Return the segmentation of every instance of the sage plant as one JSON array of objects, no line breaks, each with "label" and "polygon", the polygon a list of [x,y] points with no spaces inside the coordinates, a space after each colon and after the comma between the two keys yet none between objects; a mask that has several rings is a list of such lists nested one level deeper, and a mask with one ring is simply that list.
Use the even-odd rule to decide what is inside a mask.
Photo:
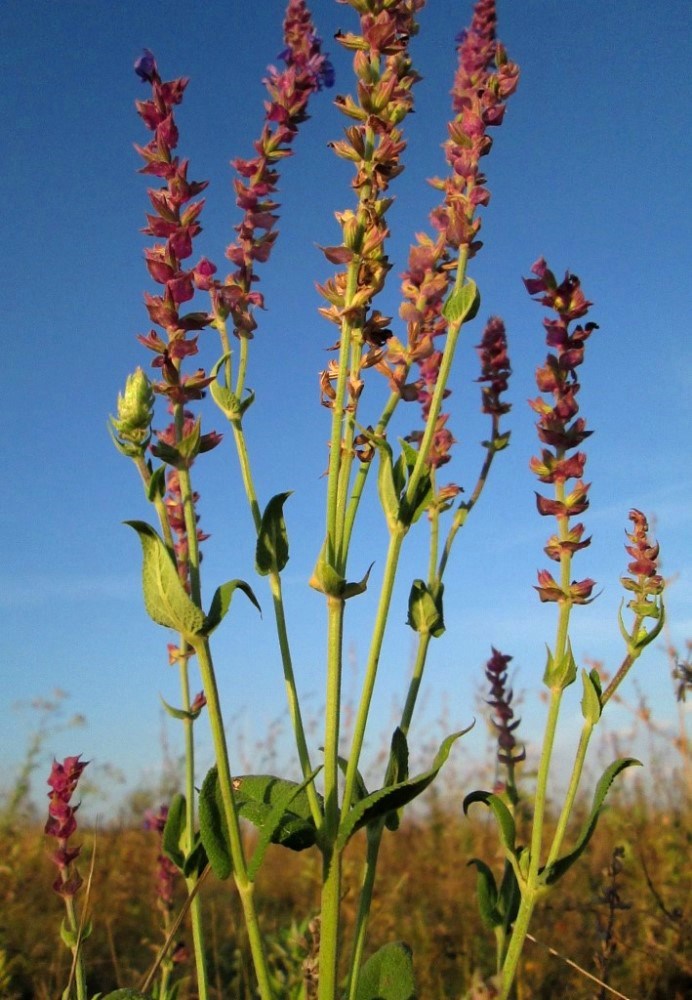
[{"label": "sage plant", "polygon": [[[549,353],[535,376],[540,395],[529,403],[536,414],[541,454],[531,459],[530,466],[540,483],[553,486],[553,497],[536,492],[536,506],[540,516],[555,518],[556,526],[543,551],[559,570],[540,569],[536,589],[540,602],[556,604],[557,620],[554,644],[549,646],[543,681],[549,692],[549,704],[536,781],[529,846],[517,844],[514,814],[516,787],[511,780],[505,793],[478,791],[467,796],[463,808],[480,801],[492,809],[506,862],[499,886],[491,869],[479,859],[473,860],[478,872],[478,891],[483,922],[495,932],[497,944],[497,976],[501,1000],[509,998],[535,905],[575,863],[586,848],[596,828],[603,802],[614,779],[627,767],[640,763],[632,758],[617,759],[606,770],[595,788],[592,808],[583,827],[570,848],[563,848],[581,779],[588,745],[606,704],[644,648],[658,636],[664,624],[663,581],[657,570],[658,546],[650,539],[647,520],[639,510],[630,511],[633,530],[628,535],[629,573],[620,582],[633,597],[627,602],[634,618],[628,626],[619,612],[619,626],[627,649],[621,665],[605,691],[597,670],[581,670],[583,724],[568,786],[552,839],[546,839],[545,821],[552,758],[565,690],[577,680],[578,670],[569,635],[572,609],[594,601],[594,579],[572,580],[574,555],[590,546],[583,522],[571,520],[587,512],[589,485],[582,480],[588,455],[580,448],[591,433],[579,412],[578,397],[580,386],[577,370],[584,361],[586,341],[598,327],[594,322],[571,324],[587,315],[592,304],[586,299],[577,276],[568,272],[560,283],[541,257],[532,267],[533,277],[525,280],[527,291],[557,315],[543,321]],[[507,717],[507,697],[500,677],[496,678],[493,707]]]},{"label": "sage plant", "polygon": [[[457,444],[445,405],[461,332],[480,310],[480,293],[469,272],[482,244],[479,231],[491,195],[482,167],[520,73],[497,38],[495,0],[477,0],[469,28],[458,36],[451,118],[444,143],[445,173],[431,181],[441,200],[431,213],[429,231],[412,236],[397,319],[382,312],[381,295],[391,275],[389,211],[405,161],[408,122],[419,77],[409,50],[425,0],[338,0],[355,14],[354,26],[335,37],[352,54],[355,89],[334,100],[348,124],[330,148],[353,168],[351,201],[335,212],[339,235],[322,252],[337,271],[319,286],[322,316],[337,329],[333,356],[319,376],[320,399],[330,421],[322,543],[308,584],[324,598],[325,715],[322,747],[311,750],[304,726],[281,582],[291,549],[284,511],[291,493],[284,488],[265,501],[258,496],[245,425],[259,399],[248,388],[252,341],[259,333],[258,310],[266,305],[260,277],[278,238],[280,166],[291,155],[314,96],[334,83],[334,73],[304,0],[289,0],[284,19],[284,48],[264,80],[267,96],[253,156],[232,159],[238,222],[226,255],[232,270],[224,277],[208,257],[194,258],[207,182],[190,180],[189,161],[180,157],[176,114],[189,80],[163,80],[153,53],[146,49],[134,68],[150,94],[136,108],[152,139],[138,149],[152,186],[145,233],[154,240],[143,256],[158,293],[144,296],[152,328],[138,339],[153,355],[151,379],[139,368],[128,378],[110,426],[116,446],[135,464],[159,524],[130,520],[142,545],[144,604],[152,620],[177,634],[167,656],[180,671],[181,705],[165,708],[185,726],[185,790],[173,798],[162,831],[162,855],[184,876],[191,918],[199,997],[210,997],[200,887],[209,872],[236,885],[261,1000],[278,997],[255,882],[270,843],[319,854],[321,881],[319,924],[315,921],[303,995],[325,1000],[376,1000],[388,979],[403,998],[415,996],[411,954],[394,941],[366,959],[368,925],[382,837],[400,824],[402,810],[434,781],[463,730],[447,736],[427,770],[410,776],[408,737],[432,640],[445,633],[444,576],[457,535],[482,494],[495,458],[509,444],[507,391],[511,372],[505,323],[490,315],[478,344],[480,404],[489,424],[471,488],[440,480]],[[507,996],[538,893],[569,865],[559,854],[591,730],[607,698],[593,673],[584,677],[587,733],[547,865],[540,866],[548,769],[561,693],[577,674],[567,632],[571,607],[591,600],[593,580],[570,581],[572,555],[589,544],[572,518],[588,507],[581,444],[588,434],[576,408],[576,371],[594,324],[568,329],[589,307],[572,275],[559,285],[541,260],[527,286],[559,315],[547,325],[551,354],[539,375],[539,389],[554,399],[534,401],[544,451],[531,465],[542,483],[554,484],[555,498],[538,497],[539,513],[558,519],[545,553],[561,567],[557,579],[546,569],[539,573],[538,597],[558,605],[558,631],[545,676],[553,698],[540,768],[531,849],[516,849],[513,837],[514,766],[519,763],[505,670],[509,657],[496,652],[487,669],[508,781],[503,793],[475,793],[466,800],[489,804],[498,819],[507,862],[499,891],[489,866],[476,861],[486,924],[498,926],[498,966]],[[238,775],[232,768],[211,643],[238,589],[259,609],[259,599],[247,581],[235,578],[217,587],[209,605],[203,603],[201,546],[210,539],[200,524],[199,457],[222,444],[221,433],[203,428],[197,405],[208,391],[228,425],[249,510],[257,574],[267,580],[300,774],[299,781],[272,775]],[[410,585],[407,624],[416,634],[416,654],[384,774],[373,791],[364,784],[363,751],[402,552],[413,531],[427,533],[427,563]],[[630,537],[634,627],[626,629],[627,653],[618,681],[662,622],[655,549],[639,519]],[[343,749],[342,678],[349,603],[375,590],[375,608],[350,744]],[[354,540],[373,468],[387,549],[381,575],[355,562],[361,555]],[[343,851],[360,830],[365,831],[365,852],[353,941],[343,940]],[[204,708],[216,759],[197,792],[193,730]],[[188,367],[214,330],[221,354],[210,372]],[[401,404],[413,427],[397,444],[392,438],[393,419]],[[192,699],[190,670],[199,670],[202,692]],[[611,778],[627,764],[617,763],[597,796],[596,814]],[[243,819],[258,828],[254,842],[242,836]]]}]

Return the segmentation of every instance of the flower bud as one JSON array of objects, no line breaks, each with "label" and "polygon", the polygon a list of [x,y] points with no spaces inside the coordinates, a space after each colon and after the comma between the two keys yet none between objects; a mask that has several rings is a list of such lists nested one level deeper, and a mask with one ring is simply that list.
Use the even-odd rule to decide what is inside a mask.
[{"label": "flower bud", "polygon": [[122,453],[129,457],[136,458],[142,456],[149,443],[151,435],[151,423],[153,418],[154,396],[149,379],[141,368],[137,368],[135,372],[127,377],[124,393],[118,395],[117,406],[117,417],[111,417],[111,434],[116,445]]}]

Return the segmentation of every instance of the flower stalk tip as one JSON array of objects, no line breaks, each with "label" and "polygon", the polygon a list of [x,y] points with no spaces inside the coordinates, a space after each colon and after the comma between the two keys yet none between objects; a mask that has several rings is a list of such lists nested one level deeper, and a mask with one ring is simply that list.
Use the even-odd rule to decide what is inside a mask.
[{"label": "flower stalk tip", "polygon": [[77,829],[76,814],[80,804],[72,805],[71,800],[82,773],[89,763],[80,759],[81,755],[66,757],[61,764],[55,759],[47,782],[51,790],[48,794],[49,799],[48,816],[44,829],[46,835],[55,839],[58,843],[51,856],[58,869],[58,875],[53,884],[53,889],[66,899],[74,897],[82,884],[82,879],[74,863],[80,854],[81,846],[70,845],[69,841]]}]

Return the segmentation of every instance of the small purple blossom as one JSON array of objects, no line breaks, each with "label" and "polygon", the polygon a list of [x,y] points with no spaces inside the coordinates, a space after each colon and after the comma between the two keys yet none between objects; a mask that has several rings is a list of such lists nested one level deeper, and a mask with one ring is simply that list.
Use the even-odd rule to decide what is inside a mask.
[{"label": "small purple blossom", "polygon": [[152,82],[158,75],[158,71],[156,61],[154,55],[150,50],[145,48],[142,55],[135,61],[134,67],[136,74],[140,77],[143,82]]}]

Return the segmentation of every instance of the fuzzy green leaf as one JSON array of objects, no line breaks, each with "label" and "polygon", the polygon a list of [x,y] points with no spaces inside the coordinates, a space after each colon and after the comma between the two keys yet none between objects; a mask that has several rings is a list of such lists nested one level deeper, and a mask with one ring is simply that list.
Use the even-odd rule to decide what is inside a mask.
[{"label": "fuzzy green leaf", "polygon": [[[388,776],[391,768],[392,780],[387,784],[400,784],[409,778],[409,751],[406,736],[400,728],[396,726],[391,741]],[[401,816],[401,810],[393,810],[385,816],[385,824],[388,830],[394,831],[399,828]]]},{"label": "fuzzy green leaf", "polygon": [[591,811],[573,850],[568,854],[559,859],[542,873],[541,880],[545,885],[553,885],[575,863],[584,851],[595,831],[604,801],[613,782],[620,772],[631,766],[642,766],[640,761],[634,758],[623,758],[612,763],[606,770],[598,783],[594,795]]},{"label": "fuzzy green leaf", "polygon": [[601,700],[601,688],[600,679],[596,670],[589,671],[582,670],[583,694],[581,702],[582,714],[585,720],[593,726],[597,723],[600,718],[602,709]]},{"label": "fuzzy green leaf", "polygon": [[232,871],[232,861],[230,852],[228,831],[221,800],[216,767],[212,767],[205,778],[199,796],[199,820],[201,841],[214,874],[221,880],[227,879]]},{"label": "fuzzy green leaf", "polygon": [[286,526],[283,515],[283,505],[292,492],[288,491],[274,496],[269,502],[263,514],[256,547],[256,570],[261,575],[266,575],[272,572],[281,572],[289,560],[289,550]]},{"label": "fuzzy green leaf", "polygon": [[147,498],[150,502],[154,502],[157,498],[162,498],[166,492],[165,477],[166,466],[162,464],[152,471],[149,481],[146,488]]},{"label": "fuzzy green leaf", "polygon": [[[263,839],[300,852],[316,843],[316,829],[312,818],[306,789],[307,781],[300,784],[268,775],[244,775],[233,779],[234,795],[238,814],[259,829],[261,835],[259,863],[267,845],[263,843]],[[227,878],[231,870],[231,858],[217,769],[213,766],[205,779],[200,795],[200,827],[203,843],[214,872],[220,878]]]},{"label": "fuzzy green leaf", "polygon": [[[378,480],[378,492],[380,501],[389,529],[394,530],[397,521],[399,505],[399,497],[400,491],[403,486],[403,481],[400,486],[395,482],[395,471],[393,463],[393,455],[391,447],[387,441],[373,436],[372,443],[377,446],[379,457]],[[400,479],[401,475],[396,477]]]},{"label": "fuzzy green leaf", "polygon": [[470,729],[451,734],[442,744],[430,769],[417,777],[379,789],[358,802],[348,811],[341,823],[337,839],[337,849],[342,850],[355,832],[374,820],[402,807],[417,797],[430,785],[449,756],[453,743]]},{"label": "fuzzy green leaf", "polygon": [[516,826],[511,813],[500,797],[493,793],[480,790],[471,793],[465,797],[463,804],[463,810],[466,815],[471,804],[481,802],[492,810],[498,825],[501,841],[507,855],[515,855]]},{"label": "fuzzy green leaf", "polygon": [[200,877],[203,872],[209,863],[207,855],[199,833],[195,834],[195,841],[192,849],[185,859],[182,871],[185,878],[189,878],[192,876]]},{"label": "fuzzy green leaf", "polygon": [[[302,818],[309,821],[313,834],[314,826],[309,809],[309,801],[307,797],[307,789],[321,769],[321,767],[316,769],[300,784],[275,778],[270,794],[271,806],[259,828],[259,836],[248,867],[249,878],[254,881],[270,842],[282,843],[296,851],[304,848],[280,839],[281,831],[287,828],[287,816],[294,817],[289,807],[293,807],[299,795],[304,794],[304,802],[298,804],[297,808],[301,809],[307,806],[308,816]],[[247,816],[240,804],[241,815]],[[311,846],[311,843],[306,843],[304,847]],[[292,834],[294,841],[296,834]]]},{"label": "fuzzy green leaf", "polygon": [[238,578],[227,582],[217,588],[211,603],[209,613],[204,620],[204,625],[200,631],[202,635],[208,636],[213,632],[223,619],[228,611],[234,594],[236,590],[241,590],[261,614],[261,607],[250,585]]},{"label": "fuzzy green leaf", "polygon": [[458,289],[452,292],[443,307],[443,314],[449,324],[460,324],[475,317],[480,307],[480,295],[475,282],[469,279]]},{"label": "fuzzy green leaf", "polygon": [[181,843],[186,827],[186,800],[182,794],[176,793],[171,800],[162,836],[162,851],[176,867],[182,870],[184,866],[184,855],[181,849]]},{"label": "fuzzy green leaf", "polygon": [[440,637],[445,631],[442,608],[442,600],[443,586],[439,586],[439,593],[435,597],[423,579],[415,579],[409,595],[407,624],[417,632],[429,634],[434,637]]},{"label": "fuzzy green leaf", "polygon": [[416,994],[411,949],[404,942],[392,942],[385,945],[369,958],[361,969],[355,996],[357,1000],[415,1000]]},{"label": "fuzzy green leaf", "polygon": [[498,892],[494,874],[487,864],[480,859],[474,858],[467,862],[469,866],[473,865],[477,871],[476,894],[480,917],[486,929],[492,930],[503,923],[503,918],[497,906]]},{"label": "fuzzy green leaf", "polygon": [[192,601],[183,586],[172,558],[164,543],[153,527],[143,521],[125,521],[138,533],[143,553],[143,563],[142,576],[145,607],[152,620],[159,624],[176,630],[187,638],[198,634],[204,626],[204,613]]},{"label": "fuzzy green leaf", "polygon": [[542,682],[550,689],[556,688],[563,689],[570,685],[576,680],[577,672],[577,666],[574,658],[570,641],[568,640],[566,649],[563,655],[559,660],[555,660],[552,651],[547,646],[547,662]]},{"label": "fuzzy green leaf", "polygon": [[226,353],[218,360],[210,371],[210,375],[214,380],[210,385],[210,392],[214,401],[229,420],[237,410],[238,400],[234,393],[225,385],[220,382],[219,375],[221,368],[231,356],[230,353]]}]

